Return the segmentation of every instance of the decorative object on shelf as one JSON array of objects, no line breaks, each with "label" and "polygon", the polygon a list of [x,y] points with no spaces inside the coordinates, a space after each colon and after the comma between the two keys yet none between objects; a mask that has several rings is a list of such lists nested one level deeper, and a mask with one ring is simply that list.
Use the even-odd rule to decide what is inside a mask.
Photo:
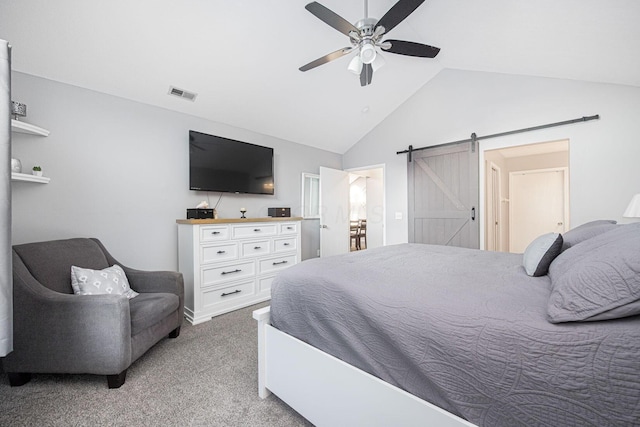
[{"label": "decorative object on shelf", "polygon": [[27,106],[25,104],[12,101],[12,109],[11,111],[13,116],[16,121],[20,117],[26,117]]},{"label": "decorative object on shelf", "polygon": [[20,160],[15,158],[12,158],[11,161],[11,171],[17,173],[21,173],[22,171],[22,165]]},{"label": "decorative object on shelf", "polygon": [[247,209],[243,207],[243,208],[240,209],[241,214],[241,218],[246,218],[245,214],[247,211]]},{"label": "decorative object on shelf", "polygon": [[43,173],[41,167],[39,166],[34,166],[32,169],[32,174],[36,176],[42,176]]}]

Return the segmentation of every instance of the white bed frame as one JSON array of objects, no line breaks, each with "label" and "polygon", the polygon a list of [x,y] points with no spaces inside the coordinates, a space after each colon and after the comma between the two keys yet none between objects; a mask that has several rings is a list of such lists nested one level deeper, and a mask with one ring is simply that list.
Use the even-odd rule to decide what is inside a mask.
[{"label": "white bed frame", "polygon": [[259,396],[266,399],[272,392],[316,426],[397,426],[477,427],[472,424],[434,405],[406,392],[276,329],[270,325],[270,306],[252,312],[258,323]]}]

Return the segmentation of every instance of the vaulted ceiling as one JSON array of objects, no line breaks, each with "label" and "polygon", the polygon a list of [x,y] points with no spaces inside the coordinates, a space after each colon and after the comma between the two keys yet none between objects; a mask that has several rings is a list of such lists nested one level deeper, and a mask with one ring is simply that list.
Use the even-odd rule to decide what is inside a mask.
[{"label": "vaulted ceiling", "polygon": [[[0,0],[0,37],[11,42],[14,70],[188,114],[342,154],[445,68],[526,75],[640,86],[640,0],[428,0],[388,34],[390,38],[419,42],[443,49],[434,60],[383,53],[387,64],[374,74],[372,84],[361,88],[358,77],[347,71],[350,55],[303,73],[298,68],[316,58],[350,45],[347,37],[319,20],[305,9],[308,0],[109,0]],[[364,16],[364,1],[320,0],[322,4],[354,24]],[[368,16],[380,19],[396,1],[392,0],[369,0]],[[198,93],[194,102],[167,95],[170,86]]]}]

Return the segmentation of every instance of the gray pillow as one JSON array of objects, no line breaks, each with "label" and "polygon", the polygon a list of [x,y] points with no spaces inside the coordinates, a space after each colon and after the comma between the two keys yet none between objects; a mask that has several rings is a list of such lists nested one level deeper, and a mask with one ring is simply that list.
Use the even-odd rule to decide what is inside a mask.
[{"label": "gray pillow", "polygon": [[563,251],[581,242],[613,229],[616,228],[616,220],[596,220],[581,225],[568,231],[563,234],[563,245],[562,249]]},{"label": "gray pillow", "polygon": [[558,233],[548,233],[538,237],[528,245],[523,255],[523,265],[527,274],[534,277],[542,276],[547,274],[550,264],[561,252],[563,243],[563,237]]},{"label": "gray pillow", "polygon": [[640,223],[619,225],[615,229],[591,238],[575,246],[570,250],[562,252],[552,263],[549,269],[552,289],[548,302],[547,311],[549,320],[554,323],[573,321],[584,321],[612,319],[640,314]]},{"label": "gray pillow", "polygon": [[71,282],[75,295],[114,294],[123,295],[130,299],[139,294],[131,289],[129,283],[123,270],[118,264],[101,270],[95,270],[73,266],[71,268]]}]

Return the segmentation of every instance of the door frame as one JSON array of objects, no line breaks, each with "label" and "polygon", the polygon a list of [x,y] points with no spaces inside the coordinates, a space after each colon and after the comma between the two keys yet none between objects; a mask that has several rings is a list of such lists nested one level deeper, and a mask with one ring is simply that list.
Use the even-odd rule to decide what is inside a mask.
[{"label": "door frame", "polygon": [[[486,161],[485,152],[524,146],[528,145],[545,143],[566,141],[569,160],[568,172],[566,177],[569,191],[571,190],[571,138],[563,135],[556,138],[548,138],[535,137],[527,138],[520,134],[518,139],[514,141],[514,137],[507,137],[484,141],[478,143],[479,155],[479,166],[485,168],[484,173],[479,173],[479,208],[480,212],[485,213],[487,208],[486,205]],[[486,232],[485,221],[480,221],[480,248],[486,251]],[[566,198],[565,202],[570,204],[571,193],[566,193],[570,196]],[[570,219],[571,217],[571,212],[567,211]],[[569,227],[570,221],[564,223]]]},{"label": "door frame", "polygon": [[[486,200],[487,206],[497,206],[497,209],[488,209],[485,216],[486,218],[485,230],[486,234],[485,237],[488,237],[488,231],[491,227],[495,228],[495,224],[490,223],[498,221],[497,234],[493,240],[493,248],[486,248],[489,250],[498,251],[502,251],[502,229],[503,225],[502,220],[502,172],[501,167],[492,161],[487,161],[485,167],[487,191],[490,185],[491,185],[491,191],[486,192]],[[492,183],[493,185],[493,180],[489,181],[489,179],[494,177],[493,171],[496,172],[498,184],[495,192]]]}]

